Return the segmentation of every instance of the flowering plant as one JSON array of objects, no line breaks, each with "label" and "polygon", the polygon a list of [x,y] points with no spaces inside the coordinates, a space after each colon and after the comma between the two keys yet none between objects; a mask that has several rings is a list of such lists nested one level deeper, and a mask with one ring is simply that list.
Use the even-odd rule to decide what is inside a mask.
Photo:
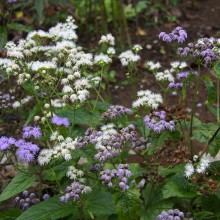
[{"label": "flowering plant", "polygon": [[[1,94],[1,112],[15,111],[20,119],[19,132],[0,136],[0,151],[5,163],[13,164],[18,172],[14,178],[4,189],[0,196],[0,203],[16,196],[15,202],[24,212],[16,212],[17,220],[32,219],[147,219],[182,219],[186,216],[201,219],[208,217],[219,218],[219,210],[207,203],[219,202],[219,161],[215,158],[219,150],[218,140],[219,136],[219,88],[217,93],[210,77],[201,75],[201,67],[214,68],[218,82],[220,76],[219,59],[219,39],[201,39],[196,43],[189,43],[187,47],[178,48],[178,52],[186,61],[172,61],[170,69],[162,70],[160,62],[146,61],[146,70],[154,75],[161,91],[137,90],[137,97],[129,108],[119,105],[112,105],[106,102],[104,97],[109,96],[110,87],[109,82],[112,78],[109,73],[113,60],[117,58],[115,48],[115,39],[111,34],[103,35],[99,43],[103,48],[96,54],[89,53],[77,44],[76,26],[72,17],[68,17],[65,23],[60,23],[46,31],[40,30],[31,32],[16,44],[12,42],[6,43],[7,58],[0,58],[0,67],[4,77],[16,81],[16,89],[22,88],[22,97],[15,94]],[[198,98],[199,84],[202,80],[208,88],[208,105],[216,115],[218,123],[205,124],[195,118],[195,109]],[[133,49],[120,53],[119,58],[123,67],[130,72],[131,83],[137,82],[138,64],[141,58],[138,53],[143,48],[136,44]],[[162,40],[177,46],[188,38],[186,31],[179,27],[169,34],[162,32],[159,36]],[[167,95],[175,89],[181,91],[179,97],[182,103],[173,107],[167,105]],[[187,95],[187,89],[196,86],[191,112],[184,107]],[[197,70],[193,70],[187,64],[189,58],[198,65]],[[200,152],[195,152],[195,140],[200,141]],[[212,106],[217,99],[217,107]],[[165,156],[168,149],[171,154]]]}]

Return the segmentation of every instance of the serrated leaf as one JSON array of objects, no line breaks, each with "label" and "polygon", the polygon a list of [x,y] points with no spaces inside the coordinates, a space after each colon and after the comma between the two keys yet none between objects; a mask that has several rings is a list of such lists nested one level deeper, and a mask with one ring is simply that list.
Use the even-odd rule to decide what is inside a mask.
[{"label": "serrated leaf", "polygon": [[76,203],[67,202],[69,203],[67,203],[59,201],[59,197],[54,197],[39,203],[31,207],[24,212],[22,212],[24,213],[15,220],[32,220],[30,219],[37,220],[53,220],[62,218],[70,215],[75,213],[77,216],[77,210]]},{"label": "serrated leaf", "polygon": [[206,87],[208,91],[208,103],[210,104],[216,101],[216,88],[213,83],[210,77],[208,76],[204,76],[203,79],[205,83]]},{"label": "serrated leaf", "polygon": [[10,198],[15,195],[16,195],[21,192],[25,190],[31,186],[32,186],[36,179],[35,175],[29,175],[22,173],[18,173],[7,186],[3,191],[0,196],[0,202],[1,202]]},{"label": "serrated leaf", "polygon": [[135,219],[132,217],[135,216],[137,220],[139,216],[140,218],[141,212],[140,206],[141,206],[143,202],[140,198],[140,194],[139,190],[134,189],[126,192],[121,192],[114,194],[114,198],[116,209],[116,211],[118,215],[118,219],[121,220],[131,220]]},{"label": "serrated leaf", "polygon": [[3,49],[5,47],[7,40],[7,32],[6,28],[2,27],[0,27],[0,49]]},{"label": "serrated leaf", "polygon": [[8,26],[7,27],[14,30],[26,32],[29,32],[33,29],[29,27],[19,23],[10,23],[6,25]]},{"label": "serrated leaf", "polygon": [[89,194],[88,199],[86,202],[86,206],[85,209],[92,213],[94,215],[108,215],[115,214],[115,209],[113,201],[113,197],[111,193],[107,192],[104,192],[96,190]]},{"label": "serrated leaf", "polygon": [[0,214],[0,220],[14,220],[23,212],[19,209],[7,209],[9,210],[1,211]]},{"label": "serrated leaf", "polygon": [[175,178],[170,179],[164,186],[162,190],[162,192],[164,199],[166,199],[172,197],[190,198],[195,197],[197,194],[190,186],[188,182],[185,178],[185,177],[181,175],[177,175],[173,177]]}]

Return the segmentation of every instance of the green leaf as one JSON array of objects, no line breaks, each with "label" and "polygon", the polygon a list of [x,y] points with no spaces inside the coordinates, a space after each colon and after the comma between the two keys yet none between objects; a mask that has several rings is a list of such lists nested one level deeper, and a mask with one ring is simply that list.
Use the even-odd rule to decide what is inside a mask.
[{"label": "green leaf", "polygon": [[7,40],[7,31],[5,27],[0,27],[0,49],[3,49],[5,47]]},{"label": "green leaf", "polygon": [[32,186],[35,181],[36,180],[35,175],[29,175],[22,173],[18,173],[7,186],[3,191],[0,196],[0,202],[1,202],[8,199],[17,194],[23,191],[31,186]]},{"label": "green leaf", "polygon": [[43,12],[45,7],[45,0],[35,0],[35,4],[34,7],[37,12],[38,16],[39,16],[39,20],[41,20],[43,16]]},{"label": "green leaf", "polygon": [[29,32],[33,29],[29,27],[19,23],[10,23],[6,25],[8,26],[7,27],[14,30],[26,32]]},{"label": "green leaf", "polygon": [[86,206],[85,209],[89,211],[91,216],[91,213],[96,216],[97,215],[108,215],[115,214],[115,209],[113,201],[113,197],[111,193],[107,192],[104,192],[96,190],[89,194],[88,199],[86,202]]},{"label": "green leaf", "polygon": [[205,83],[206,87],[208,91],[208,103],[211,104],[216,101],[216,89],[210,77],[208,76],[204,76],[203,79]]},{"label": "green leaf", "polygon": [[0,214],[0,220],[14,220],[23,212],[19,209],[7,209],[9,210],[1,211]]},{"label": "green leaf", "polygon": [[144,190],[142,192],[142,196],[143,194],[145,205],[143,210],[142,208],[142,214],[141,219],[144,220],[155,220],[157,215],[162,211],[165,210],[170,209],[173,207],[173,203],[171,199],[169,201],[168,199],[164,200],[163,197],[161,189],[161,187],[153,185],[154,184],[148,184]]},{"label": "green leaf", "polygon": [[164,199],[166,199],[172,197],[190,198],[192,198],[196,196],[197,194],[190,186],[188,182],[185,178],[184,176],[180,175],[176,175],[165,184],[162,190],[162,192]]},{"label": "green leaf", "polygon": [[24,125],[25,126],[27,126],[32,120],[37,113],[42,109],[43,103],[41,102],[36,105],[34,107],[30,112],[28,117]]},{"label": "green leaf", "polygon": [[[15,220],[53,220],[62,218],[70,215],[73,214],[77,215],[77,209],[76,205],[70,202],[67,203],[59,201],[59,197],[54,197],[39,203],[31,207],[24,212],[22,212],[24,213]],[[78,219],[76,218],[72,217],[74,218],[72,219]]]},{"label": "green leaf", "polygon": [[114,198],[116,209],[116,211],[118,215],[119,220],[131,220],[135,219],[133,218],[135,215],[136,219],[139,219],[141,212],[140,206],[141,206],[143,202],[142,201],[140,198],[140,194],[139,190],[133,189],[134,190],[129,190],[126,192],[121,192],[114,194]]}]

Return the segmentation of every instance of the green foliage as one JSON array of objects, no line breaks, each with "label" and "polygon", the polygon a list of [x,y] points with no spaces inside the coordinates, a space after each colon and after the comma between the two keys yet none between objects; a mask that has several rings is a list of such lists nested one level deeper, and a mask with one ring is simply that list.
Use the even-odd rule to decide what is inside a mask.
[{"label": "green foliage", "polygon": [[7,28],[13,29],[14,30],[26,32],[29,32],[33,29],[31,28],[26,26],[20,23],[9,23],[8,25],[7,23]]},{"label": "green foliage", "polygon": [[1,27],[0,25],[0,49],[3,49],[6,44],[7,40],[7,31],[5,27]]},{"label": "green foliage", "polygon": [[10,198],[15,195],[16,195],[21,192],[27,189],[34,184],[35,180],[36,180],[35,175],[29,175],[22,173],[18,173],[13,179],[7,186],[3,191],[0,196],[0,202],[1,202]]},{"label": "green foliage", "polygon": [[98,191],[100,190],[96,190],[89,194],[87,201],[86,199],[85,209],[90,213],[95,216],[116,214],[115,213],[115,208],[112,194],[108,192]]},{"label": "green foliage", "polygon": [[130,190],[127,192],[119,192],[114,194],[114,199],[116,210],[117,215],[118,213],[118,219],[121,220],[133,220],[133,217],[137,218],[140,217],[141,213],[140,206],[142,205],[142,201],[140,198],[141,194],[140,194],[139,190],[133,189],[134,190]]},{"label": "green foliage", "polygon": [[20,215],[16,220],[28,220],[32,219],[39,220],[53,220],[62,218],[72,215],[72,218],[74,218],[78,215],[77,210],[77,206],[70,202],[68,203],[64,203],[60,201],[58,197],[54,197],[35,205],[31,207]]},{"label": "green foliage", "polygon": [[21,216],[22,211],[18,209],[7,209],[9,210],[1,211],[0,214],[0,220],[15,220],[20,214]]}]

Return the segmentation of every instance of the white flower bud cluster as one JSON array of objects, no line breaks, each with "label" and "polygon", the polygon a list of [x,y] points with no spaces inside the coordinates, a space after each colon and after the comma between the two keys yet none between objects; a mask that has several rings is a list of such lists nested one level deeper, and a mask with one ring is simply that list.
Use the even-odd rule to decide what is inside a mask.
[{"label": "white flower bud cluster", "polygon": [[121,62],[122,66],[127,66],[131,63],[134,63],[138,61],[139,59],[140,61],[140,56],[136,54],[135,54],[130,50],[126,50],[128,51],[122,52],[119,56],[119,58]]},{"label": "white flower bud cluster", "polygon": [[173,72],[179,71],[187,67],[187,63],[186,62],[174,61],[170,63],[171,67],[170,71]]},{"label": "white flower bud cluster", "polygon": [[[72,159],[71,153],[75,148],[75,144],[76,146],[77,139],[73,140],[69,137],[67,137],[67,138],[59,143],[52,149],[45,149],[41,151],[38,157],[38,161],[40,165],[45,165],[49,163],[53,158],[59,158],[63,157],[66,161],[68,161]],[[59,140],[59,135],[58,138],[57,136],[58,140]],[[60,137],[61,139],[63,138],[61,137]]]},{"label": "white flower bud cluster", "polygon": [[163,71],[165,72],[157,72],[155,75],[156,80],[161,81],[163,81],[174,82],[174,78],[170,71],[168,70]]},{"label": "white flower bud cluster", "polygon": [[186,178],[188,178],[192,176],[195,172],[200,173],[205,173],[207,169],[210,165],[210,161],[208,159],[206,155],[203,155],[203,156],[200,160],[196,165],[195,167],[192,163],[188,163],[185,165],[185,169],[184,173]]},{"label": "white flower bud cluster", "polygon": [[101,38],[99,42],[99,44],[104,44],[105,43],[110,45],[113,46],[115,45],[115,39],[111,33],[110,33],[106,35],[102,35]]},{"label": "white flower bud cluster", "polygon": [[100,54],[95,56],[94,59],[94,63],[97,64],[104,65],[108,64],[112,62],[112,59],[107,55],[102,53]]},{"label": "white flower bud cluster", "polygon": [[161,66],[160,62],[158,62],[154,63],[153,61],[150,61],[146,62],[146,64],[147,68],[151,71],[155,71],[161,68]]},{"label": "white flower bud cluster", "polygon": [[161,94],[157,94],[152,92],[149,90],[142,91],[144,90],[142,90],[137,93],[138,98],[137,100],[133,102],[132,107],[134,108],[147,107],[152,109],[156,109],[160,106],[159,105],[163,103],[163,100]]},{"label": "white flower bud cluster", "polygon": [[68,168],[67,177],[68,177],[72,180],[77,181],[81,183],[84,183],[85,182],[85,178],[81,178],[84,176],[84,172],[81,170],[76,169],[74,166],[69,166]]},{"label": "white flower bud cluster", "polygon": [[12,107],[15,109],[16,109],[29,102],[33,97],[31,96],[26,96],[26,97],[22,99],[19,101],[18,100],[12,103]]}]

